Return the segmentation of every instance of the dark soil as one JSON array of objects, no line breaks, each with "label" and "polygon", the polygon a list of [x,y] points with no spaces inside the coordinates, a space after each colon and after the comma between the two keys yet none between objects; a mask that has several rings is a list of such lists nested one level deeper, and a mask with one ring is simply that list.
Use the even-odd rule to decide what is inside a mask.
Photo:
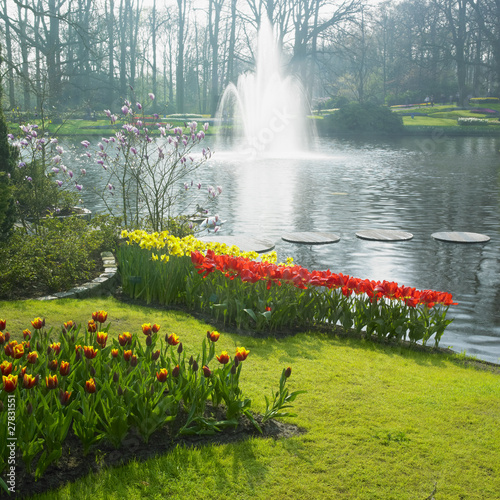
[{"label": "dark soil", "polygon": [[[8,495],[0,489],[0,498],[24,498],[36,494],[56,489],[69,482],[73,482],[91,473],[97,473],[104,469],[125,464],[133,460],[142,461],[164,454],[178,446],[187,447],[199,447],[209,444],[223,444],[234,443],[254,437],[260,437],[276,439],[285,438],[302,434],[304,430],[294,425],[272,420],[266,421],[263,425],[261,416],[255,415],[255,419],[261,427],[262,435],[255,427],[247,417],[241,417],[237,428],[229,428],[212,435],[200,435],[176,436],[176,430],[183,426],[182,418],[177,419],[174,426],[166,426],[152,435],[147,445],[136,432],[131,432],[124,440],[121,447],[117,449],[107,442],[102,442],[94,446],[86,457],[83,453],[83,448],[78,438],[70,431],[63,445],[62,457],[57,464],[52,464],[38,481],[24,469],[24,465],[20,456],[16,457],[16,495]],[[36,461],[31,467],[36,469]],[[221,412],[217,417],[224,417]]]}]

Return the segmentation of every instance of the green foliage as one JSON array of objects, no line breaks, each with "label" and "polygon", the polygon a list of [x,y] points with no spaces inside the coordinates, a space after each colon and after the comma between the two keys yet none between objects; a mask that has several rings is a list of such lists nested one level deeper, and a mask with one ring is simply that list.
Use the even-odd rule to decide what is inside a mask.
[{"label": "green foliage", "polygon": [[[16,421],[16,430],[23,452],[22,457],[28,473],[32,473],[32,465],[36,460],[35,479],[40,478],[51,464],[58,461],[62,455],[64,442],[71,427],[83,446],[83,454],[87,455],[93,445],[102,440],[109,440],[116,448],[120,448],[124,439],[132,429],[137,431],[146,445],[155,431],[171,423],[173,434],[211,434],[228,427],[237,427],[241,416],[246,415],[259,431],[259,426],[250,412],[251,400],[244,397],[240,385],[240,373],[250,351],[240,347],[232,358],[225,350],[215,357],[219,332],[208,332],[202,341],[201,353],[188,358],[177,334],[166,334],[164,343],[158,334],[160,324],[143,323],[141,337],[136,333],[121,334],[113,339],[109,338],[109,323],[104,325],[109,315],[105,310],[93,312],[87,328],[82,328],[72,321],[65,321],[57,338],[53,328],[45,331],[45,322],[38,317],[30,322],[34,331],[24,330],[26,340],[21,344],[12,339],[0,353],[2,372],[9,371],[2,381],[0,396],[2,408],[7,407],[9,394],[14,395],[19,410]],[[5,429],[8,422],[7,411],[0,411],[0,428]],[[181,428],[176,427],[182,414],[188,415]],[[295,399],[296,392],[284,399],[282,405]],[[213,404],[210,412],[204,412],[208,400]],[[27,375],[22,377],[18,373],[22,366]],[[286,415],[274,412],[270,418]],[[4,449],[0,449],[0,457],[5,458]],[[279,386],[284,388],[284,374]]]},{"label": "green foliage", "polygon": [[[79,196],[77,192],[71,192],[64,190],[57,185],[54,178],[54,174],[46,174],[44,164],[39,161],[35,161],[20,169],[16,169],[12,175],[13,191],[14,199],[17,200],[17,214],[20,221],[25,225],[31,221],[38,224],[42,218],[56,211],[60,211],[64,213],[68,213],[72,207],[77,205],[79,201]],[[27,176],[33,181],[26,181]]]},{"label": "green foliage", "polygon": [[[15,220],[15,210],[14,199],[11,188],[11,183],[9,178],[12,174],[14,170],[14,166],[17,155],[15,150],[9,144],[7,138],[7,126],[1,105],[0,106],[0,242],[5,240],[10,236]],[[2,82],[0,76],[0,105],[2,101]],[[2,60],[0,53],[0,66]]]},{"label": "green foliage", "polygon": [[77,217],[61,218],[49,218],[42,223],[37,234],[28,233],[22,228],[16,229],[8,243],[0,247],[0,298],[6,299],[40,293],[63,291],[90,278],[96,266],[95,262],[101,251],[116,249],[117,231],[116,225],[112,218],[99,217],[89,223]]},{"label": "green foliage", "polygon": [[402,118],[393,113],[389,108],[369,103],[360,104],[360,103],[353,102],[344,106],[325,118],[324,123],[327,132],[332,133],[369,133],[388,134],[399,133],[403,131],[403,123]]}]

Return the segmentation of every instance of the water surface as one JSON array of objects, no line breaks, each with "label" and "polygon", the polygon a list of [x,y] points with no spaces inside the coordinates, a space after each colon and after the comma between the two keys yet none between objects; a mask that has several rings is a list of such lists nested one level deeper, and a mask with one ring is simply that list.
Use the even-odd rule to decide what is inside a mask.
[{"label": "water surface", "polygon": [[[224,187],[224,192],[217,202],[216,211],[226,221],[222,233],[232,235],[247,234],[265,237],[275,242],[280,261],[291,255],[296,263],[311,269],[328,269],[361,278],[393,281],[418,288],[451,292],[459,305],[451,307],[448,315],[455,320],[443,335],[440,345],[492,362],[500,361],[500,175],[500,138],[447,138],[438,136],[434,138],[402,138],[390,140],[320,140],[309,152],[278,155],[248,159],[248,155],[238,155],[238,148],[231,154],[218,147],[212,160],[203,167],[194,180]],[[282,241],[281,234],[297,231],[326,231],[338,234],[342,238],[336,245],[302,246]],[[413,233],[413,240],[398,242],[377,242],[358,239],[355,231],[372,228],[397,229]],[[430,234],[442,231],[467,231],[487,234],[492,239],[486,244],[460,244],[435,241]],[[88,191],[85,199],[90,207],[99,205]]]}]

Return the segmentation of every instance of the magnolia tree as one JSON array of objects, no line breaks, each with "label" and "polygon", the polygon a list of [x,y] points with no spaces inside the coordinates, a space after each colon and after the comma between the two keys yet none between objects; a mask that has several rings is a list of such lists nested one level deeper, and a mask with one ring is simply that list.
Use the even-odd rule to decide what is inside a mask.
[{"label": "magnolia tree", "polygon": [[41,126],[33,124],[20,125],[21,135],[17,137],[10,133],[8,137],[14,147],[19,148],[18,163],[12,174],[13,191],[16,203],[18,219],[26,226],[30,222],[35,222],[35,231],[41,219],[50,213],[57,213],[69,209],[79,202],[79,192],[83,189],[79,179],[87,172],[83,169],[75,173],[63,163],[64,150],[55,137],[51,137],[45,129],[43,119]]},{"label": "magnolia tree", "polygon": [[[152,115],[153,122],[145,116],[142,104],[137,102],[134,108],[129,101],[125,101],[121,111],[126,124],[110,138],[104,138],[99,143],[96,151],[90,151],[91,142],[84,140],[81,144],[87,149],[86,154],[89,158],[95,159],[104,171],[104,188],[97,191],[111,214],[116,215],[118,209],[126,226],[137,226],[144,222],[155,231],[169,229],[174,218],[186,209],[186,205],[182,206],[180,200],[186,191],[196,187],[201,191],[201,183],[188,182],[189,176],[211,157],[211,148],[204,148],[195,155],[195,151],[203,140],[208,127],[208,122],[199,128],[195,121],[186,124],[184,128],[158,123],[159,118],[157,114]],[[212,199],[219,195],[223,189],[209,186],[207,194]],[[109,110],[104,110],[113,125],[120,119]],[[115,203],[113,198],[117,193],[120,198],[120,203]],[[148,128],[148,122],[153,123],[154,132]],[[193,212],[202,210],[199,204]],[[149,94],[150,100],[154,101],[154,94]]]}]

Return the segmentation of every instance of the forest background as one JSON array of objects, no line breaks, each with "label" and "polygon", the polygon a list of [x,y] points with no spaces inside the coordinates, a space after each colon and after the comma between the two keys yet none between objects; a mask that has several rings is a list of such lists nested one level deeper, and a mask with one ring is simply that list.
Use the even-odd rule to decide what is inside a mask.
[{"label": "forest background", "polygon": [[272,20],[276,36],[283,49],[285,70],[299,77],[314,109],[338,107],[344,102],[354,101],[393,105],[423,102],[427,96],[439,103],[467,104],[468,98],[476,96],[497,96],[500,85],[500,2],[496,0],[411,0],[396,2],[371,2],[360,0],[0,0],[0,30],[4,41],[3,58],[4,110],[16,113],[39,112],[44,108],[54,115],[67,110],[78,111],[84,118],[121,104],[127,98],[143,99],[150,91],[156,95],[152,114],[193,113],[213,116],[224,88],[240,74],[253,68],[255,57],[254,50],[258,27],[265,16]]}]

